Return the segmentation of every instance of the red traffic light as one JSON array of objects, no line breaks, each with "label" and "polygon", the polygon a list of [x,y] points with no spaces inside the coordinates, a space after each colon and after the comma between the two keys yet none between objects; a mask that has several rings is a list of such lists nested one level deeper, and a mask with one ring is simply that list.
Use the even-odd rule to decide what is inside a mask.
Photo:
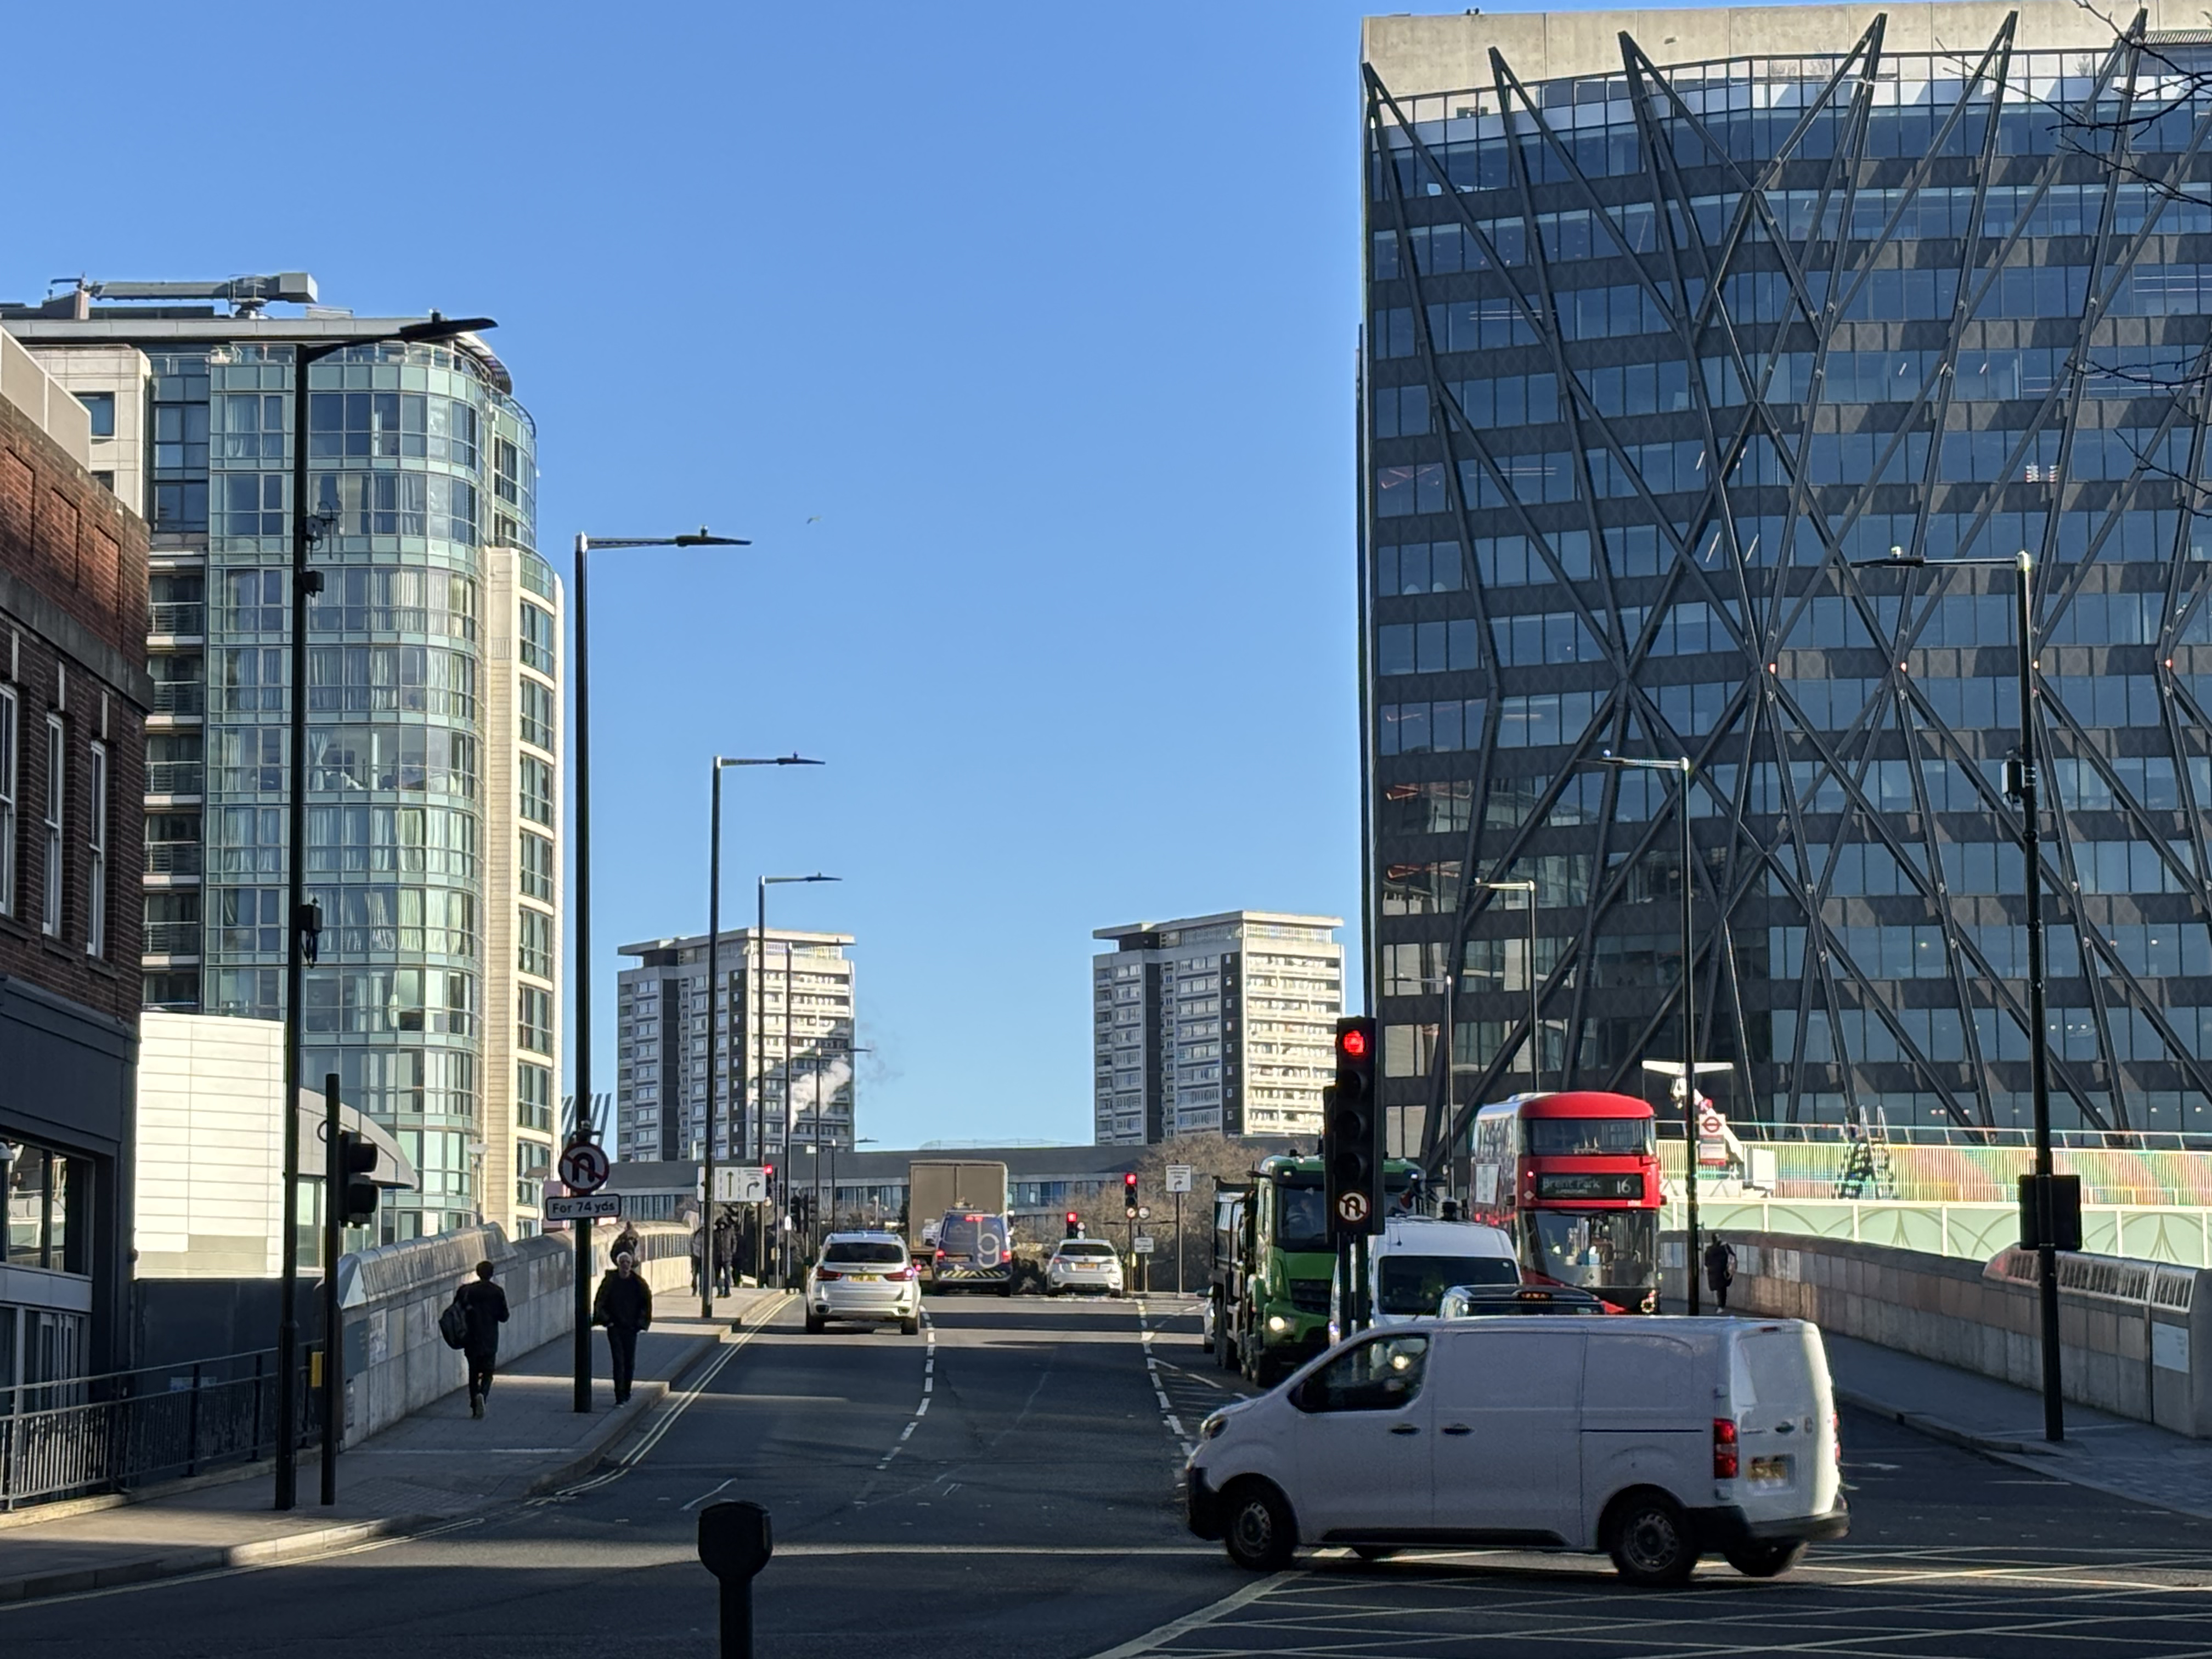
[{"label": "red traffic light", "polygon": [[763,1165],[763,1172],[765,1176],[772,1178],[775,1172],[775,1166],[771,1164]]},{"label": "red traffic light", "polygon": [[1078,1222],[1078,1213],[1074,1212],[1067,1212],[1066,1217],[1066,1224],[1070,1226],[1075,1225]]},{"label": "red traffic light", "polygon": [[1138,1185],[1138,1177],[1134,1172],[1127,1172],[1124,1176],[1125,1188],[1133,1189]]},{"label": "red traffic light", "polygon": [[1339,1033],[1338,1044],[1340,1052],[1347,1057],[1356,1060],[1366,1058],[1369,1047],[1369,1038],[1364,1027],[1353,1026]]}]

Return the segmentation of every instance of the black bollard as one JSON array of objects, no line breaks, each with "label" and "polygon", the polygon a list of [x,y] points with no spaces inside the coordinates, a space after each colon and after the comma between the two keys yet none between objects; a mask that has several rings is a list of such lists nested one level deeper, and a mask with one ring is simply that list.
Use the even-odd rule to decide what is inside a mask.
[{"label": "black bollard", "polygon": [[722,1659],[751,1659],[754,1653],[750,1584],[772,1555],[771,1517],[759,1504],[740,1501],[714,1504],[700,1512],[697,1546],[699,1558],[720,1583],[720,1639]]}]

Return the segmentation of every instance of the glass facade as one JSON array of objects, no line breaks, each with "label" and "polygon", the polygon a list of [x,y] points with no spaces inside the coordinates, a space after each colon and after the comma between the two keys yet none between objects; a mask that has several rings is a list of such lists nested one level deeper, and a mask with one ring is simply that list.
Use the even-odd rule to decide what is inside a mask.
[{"label": "glass facade", "polygon": [[[1632,41],[1615,73],[1522,82],[1503,54],[1490,85],[1416,97],[1367,77],[1364,514],[1374,947],[1388,1079],[1410,1149],[1440,1145],[1448,1098],[1465,1110],[1528,1085],[1530,975],[1540,989],[1542,1082],[1663,1095],[1640,1062],[1681,1058],[1680,884],[1695,884],[1699,1058],[1729,1064],[1705,1087],[1734,1119],[1827,1121],[1880,1107],[1893,1125],[2025,1126],[2029,1115],[2021,823],[2002,776],[2019,731],[2014,570],[1940,562],[2034,556],[2052,1112],[2061,1128],[2212,1129],[2212,945],[2204,811],[2212,795],[2212,526],[2201,517],[2212,276],[2212,54],[2189,45],[2044,52],[2011,37],[1936,56],[1886,53],[1879,23],[1831,55],[1654,66]],[[1692,869],[1683,870],[1676,779],[1598,765],[1602,752],[1693,761]],[[1895,547],[1929,562],[1912,573],[1856,568]],[[1534,882],[1534,950],[1522,897],[1482,881]]]},{"label": "glass facade", "polygon": [[[306,973],[304,1085],[337,1071],[347,1101],[395,1130],[422,1178],[419,1192],[389,1195],[384,1208],[387,1237],[440,1231],[477,1219],[485,1022],[509,1016],[484,1004],[487,818],[499,814],[485,799],[485,640],[509,629],[484,615],[483,552],[496,544],[532,562],[534,428],[482,361],[463,349],[393,344],[351,348],[311,366],[307,442],[314,556],[325,586],[310,603],[307,893],[324,917],[318,961]],[[173,604],[195,605],[192,652],[156,653],[157,678],[196,729],[155,736],[166,781],[202,784],[198,825],[183,811],[149,822],[163,864],[201,875],[195,890],[149,893],[148,998],[159,1006],[275,1019],[282,1015],[293,361],[289,346],[241,343],[149,353],[153,366],[149,488],[155,530],[167,550],[205,547],[205,569],[164,575]],[[553,789],[550,759],[532,761],[542,792]]]}]

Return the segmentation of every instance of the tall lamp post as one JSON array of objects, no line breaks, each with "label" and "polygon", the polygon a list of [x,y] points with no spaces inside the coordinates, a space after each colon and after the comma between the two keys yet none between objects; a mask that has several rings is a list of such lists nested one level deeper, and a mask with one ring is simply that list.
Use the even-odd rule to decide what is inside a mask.
[{"label": "tall lamp post", "polygon": [[[752,1150],[757,1161],[764,1161],[767,1147],[766,1127],[765,968],[766,956],[766,890],[769,885],[840,881],[842,878],[818,873],[802,876],[763,876],[757,878],[755,969],[749,977],[760,981],[754,1000],[756,1010],[756,1050],[759,1056],[758,1066],[750,1069],[756,1075],[756,1133]],[[789,1052],[789,949],[787,942],[786,962],[784,1097],[788,1140],[790,1058]],[[764,1268],[770,1252],[763,1239],[756,1270]],[[776,1228],[775,1256],[781,1266],[782,1232],[780,1224]],[[792,1172],[787,1169],[785,1189],[788,1193]]]},{"label": "tall lamp post", "polygon": [[1692,963],[1694,951],[1693,910],[1695,852],[1691,827],[1692,787],[1694,775],[1693,763],[1686,756],[1670,760],[1616,757],[1608,750],[1601,755],[1598,763],[1622,769],[1664,773],[1674,775],[1680,782],[1679,817],[1681,834],[1680,907],[1684,1051],[1682,1110],[1685,1152],[1686,1309],[1692,1317],[1700,1314],[1698,1210],[1696,1115],[1697,1039]]},{"label": "tall lamp post", "polygon": [[[708,961],[708,1069],[702,1175],[704,1187],[702,1257],[705,1266],[701,1285],[702,1319],[712,1320],[714,1285],[715,1136],[718,1127],[721,990],[719,966],[722,772],[726,769],[750,766],[814,766],[824,763],[794,754],[785,757],[756,758],[713,757],[710,825],[710,891]],[[741,1012],[734,1024],[734,1035],[742,1042],[744,1024]],[[733,1140],[731,1149],[734,1156],[738,1151]],[[736,1116],[742,1125],[742,1110]]]},{"label": "tall lamp post", "polygon": [[[294,1379],[298,1363],[297,1296],[300,1156],[297,1111],[302,1073],[304,971],[316,950],[321,922],[306,901],[308,629],[310,598],[322,590],[321,573],[310,568],[309,457],[310,369],[316,362],[357,346],[386,343],[437,343],[496,326],[490,318],[449,319],[434,311],[427,319],[390,331],[294,340],[291,412],[291,614],[287,848],[288,909],[286,987],[283,1010],[283,1229],[276,1371],[275,1510],[288,1510],[296,1504],[297,1401]],[[325,1333],[326,1365],[337,1362],[337,1332]],[[335,1194],[324,1193],[325,1207],[337,1201]]]},{"label": "tall lamp post", "polygon": [[[588,635],[588,555],[592,550],[656,547],[748,546],[746,540],[714,536],[702,526],[699,532],[664,538],[593,538],[579,532],[574,541],[574,820],[576,888],[574,929],[574,1113],[568,1144],[574,1146],[592,1140],[592,1011],[590,782]],[[580,1221],[574,1226],[574,1297],[573,1410],[580,1413],[592,1410],[590,1226]]]},{"label": "tall lamp post", "polygon": [[1930,559],[1893,547],[1887,559],[1853,561],[1854,568],[1914,570],[1929,566],[2010,568],[2016,574],[2017,668],[2021,728],[2020,746],[2005,768],[2006,793],[2021,808],[2024,872],[2034,1171],[2042,1386],[2045,1439],[2054,1443],[2064,1440],[2059,1302],[2053,1224],[2054,1170],[2048,1084],[2045,945],[2039,851],[2039,797],[2035,713],[2033,556],[2024,550],[2011,556]]}]

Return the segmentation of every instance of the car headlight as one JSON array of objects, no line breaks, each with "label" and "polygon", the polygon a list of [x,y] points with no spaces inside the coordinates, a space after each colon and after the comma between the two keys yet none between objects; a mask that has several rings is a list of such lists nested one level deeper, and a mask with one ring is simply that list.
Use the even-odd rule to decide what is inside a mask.
[{"label": "car headlight", "polygon": [[1223,1413],[1216,1412],[1208,1415],[1200,1424],[1200,1440],[1210,1440],[1218,1436],[1227,1427],[1228,1419]]},{"label": "car headlight", "polygon": [[1280,1315],[1273,1315],[1269,1316],[1267,1322],[1267,1328],[1273,1333],[1279,1333],[1288,1328],[1289,1322]]}]

